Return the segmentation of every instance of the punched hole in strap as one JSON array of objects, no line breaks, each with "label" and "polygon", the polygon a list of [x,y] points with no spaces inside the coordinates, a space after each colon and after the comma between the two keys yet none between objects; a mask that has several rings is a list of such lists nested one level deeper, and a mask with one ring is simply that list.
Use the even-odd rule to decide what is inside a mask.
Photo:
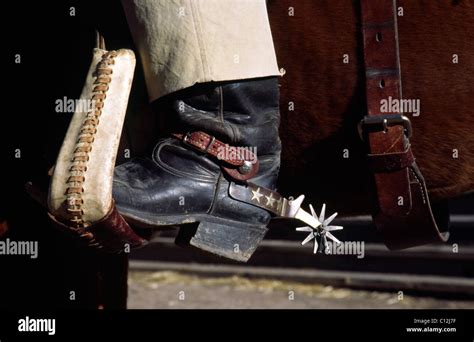
[{"label": "punched hole in strap", "polygon": [[380,43],[382,40],[382,34],[381,32],[377,32],[375,38],[378,43]]}]

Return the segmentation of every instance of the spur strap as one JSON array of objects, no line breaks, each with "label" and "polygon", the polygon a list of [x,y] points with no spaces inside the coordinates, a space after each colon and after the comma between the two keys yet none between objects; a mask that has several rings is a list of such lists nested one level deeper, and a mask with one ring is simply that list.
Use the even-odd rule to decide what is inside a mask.
[{"label": "spur strap", "polygon": [[201,131],[196,131],[183,134],[174,133],[172,136],[179,140],[184,144],[196,150],[201,153],[209,155],[219,161],[224,172],[233,180],[239,182],[245,182],[257,175],[259,168],[259,163],[256,155],[248,149],[239,148],[226,144],[215,137]]},{"label": "spur strap", "polygon": [[[363,139],[367,139],[370,150],[368,157],[369,166],[374,174],[378,205],[373,216],[376,227],[382,233],[386,245],[391,249],[401,249],[436,242],[447,241],[449,232],[440,232],[432,212],[425,182],[415,160],[409,140],[411,133],[411,123],[408,117],[399,112],[381,112],[381,101],[390,99],[402,99],[402,91],[397,28],[396,0],[361,0],[362,22],[366,83],[367,114],[359,124],[359,133]],[[442,225],[447,230],[448,218]]]}]

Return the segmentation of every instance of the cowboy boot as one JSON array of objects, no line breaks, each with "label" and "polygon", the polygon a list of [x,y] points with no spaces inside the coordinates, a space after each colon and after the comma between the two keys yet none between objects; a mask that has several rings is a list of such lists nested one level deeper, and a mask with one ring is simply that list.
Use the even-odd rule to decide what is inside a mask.
[{"label": "cowboy boot", "polygon": [[[189,243],[203,250],[238,261],[247,261],[265,235],[270,217],[270,212],[247,203],[241,202],[229,196],[229,187],[245,187],[247,181],[274,190],[279,170],[281,145],[278,134],[279,116],[279,96],[278,81],[276,76],[247,80],[198,84],[159,99],[155,104],[164,114],[171,134],[157,142],[150,158],[137,158],[114,168],[113,195],[120,213],[130,222],[142,227],[159,227],[195,223]],[[254,196],[259,203],[270,199],[257,192]],[[181,230],[190,228],[182,226]]]}]

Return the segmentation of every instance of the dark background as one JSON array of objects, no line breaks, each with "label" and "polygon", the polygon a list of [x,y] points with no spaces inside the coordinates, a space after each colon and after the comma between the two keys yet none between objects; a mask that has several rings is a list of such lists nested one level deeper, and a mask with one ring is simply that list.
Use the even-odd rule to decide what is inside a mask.
[{"label": "dark background", "polygon": [[[100,257],[85,251],[51,227],[45,210],[24,191],[25,183],[31,182],[43,192],[47,194],[48,182],[47,172],[53,165],[73,113],[55,113],[55,100],[65,96],[70,99],[79,98],[91,60],[96,28],[105,36],[107,49],[124,48],[133,48],[125,18],[119,1],[52,1],[24,3],[18,1],[6,3],[2,14],[3,36],[2,60],[5,89],[3,117],[1,121],[2,137],[1,169],[2,191],[0,206],[0,218],[3,223],[8,222],[9,230],[5,238],[16,240],[39,241],[39,259],[31,259],[26,256],[1,256],[0,261],[0,308],[16,308],[97,307],[97,302],[115,301],[119,297],[124,298],[114,305],[123,306],[125,296],[123,284],[127,280],[122,278],[120,270],[126,269],[126,259],[122,256]],[[132,102],[141,106],[146,100],[144,91],[136,91]],[[103,272],[115,273],[114,283],[108,285]],[[134,89],[144,88],[139,71],[135,79]],[[69,301],[69,291],[76,291],[76,301]],[[15,64],[15,54],[21,54],[21,64]],[[97,285],[108,288],[100,294],[97,290]],[[20,148],[21,158],[15,158],[15,150]],[[70,7],[75,7],[75,16],[70,16]],[[137,108],[132,105],[129,110],[134,113]]]}]

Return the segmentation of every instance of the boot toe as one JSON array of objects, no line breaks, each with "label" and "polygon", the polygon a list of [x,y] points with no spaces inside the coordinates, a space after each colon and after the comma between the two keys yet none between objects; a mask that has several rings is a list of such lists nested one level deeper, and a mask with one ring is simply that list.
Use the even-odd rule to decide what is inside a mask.
[{"label": "boot toe", "polygon": [[134,207],[133,198],[130,187],[125,183],[119,180],[114,180],[113,183],[113,197],[115,201],[116,205],[119,209],[133,209]]}]

